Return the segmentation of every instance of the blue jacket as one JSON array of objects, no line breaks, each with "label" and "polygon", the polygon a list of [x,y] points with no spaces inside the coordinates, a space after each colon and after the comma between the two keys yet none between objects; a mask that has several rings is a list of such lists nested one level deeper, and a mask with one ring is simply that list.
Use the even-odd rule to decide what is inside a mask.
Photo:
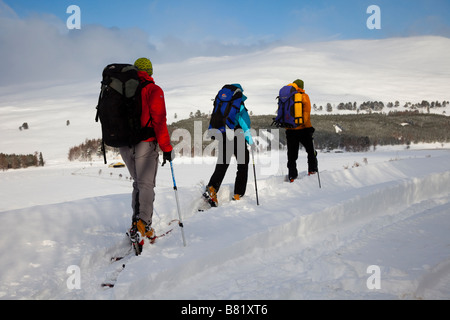
[{"label": "blue jacket", "polygon": [[[251,129],[251,121],[248,113],[246,108],[245,108],[244,104],[241,104],[240,111],[236,114],[235,121],[235,127],[238,125],[242,128],[244,132],[245,138],[248,144],[251,145],[253,144],[253,140],[251,134],[250,127]],[[232,84],[235,86],[241,89],[242,93],[244,91],[240,84]],[[242,100],[243,103],[247,98],[243,93]]]}]

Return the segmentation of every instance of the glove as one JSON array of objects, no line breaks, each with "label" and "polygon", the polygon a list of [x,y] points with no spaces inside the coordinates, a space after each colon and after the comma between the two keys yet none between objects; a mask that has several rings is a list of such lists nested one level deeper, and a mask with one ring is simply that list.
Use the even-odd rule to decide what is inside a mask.
[{"label": "glove", "polygon": [[172,151],[168,152],[163,152],[163,161],[162,166],[164,166],[166,162],[167,161],[172,162]]},{"label": "glove", "polygon": [[244,133],[245,137],[245,139],[249,145],[254,145],[254,142],[252,137],[251,134],[250,130],[248,130],[248,131]]}]

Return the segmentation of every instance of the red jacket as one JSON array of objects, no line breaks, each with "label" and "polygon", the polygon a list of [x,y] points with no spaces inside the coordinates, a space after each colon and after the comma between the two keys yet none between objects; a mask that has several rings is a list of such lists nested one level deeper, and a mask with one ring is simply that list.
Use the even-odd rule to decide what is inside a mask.
[{"label": "red jacket", "polygon": [[144,141],[157,141],[160,147],[163,152],[169,152],[173,149],[170,142],[170,138],[167,127],[166,110],[163,90],[155,84],[153,78],[149,76],[147,72],[143,71],[138,71],[138,75],[141,81],[151,81],[153,82],[144,87],[142,91],[142,109],[141,122],[142,126],[146,125],[151,117],[150,125],[149,126],[154,128],[156,136]]}]

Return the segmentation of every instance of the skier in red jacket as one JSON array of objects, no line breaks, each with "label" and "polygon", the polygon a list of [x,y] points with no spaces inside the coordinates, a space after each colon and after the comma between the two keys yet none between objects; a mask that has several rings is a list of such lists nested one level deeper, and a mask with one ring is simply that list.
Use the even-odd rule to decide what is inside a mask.
[{"label": "skier in red jacket", "polygon": [[149,126],[154,128],[155,136],[130,147],[121,147],[120,151],[122,158],[126,165],[133,179],[132,205],[133,213],[132,226],[130,230],[130,237],[142,246],[144,237],[151,239],[155,237],[155,232],[152,227],[153,205],[155,197],[154,189],[158,165],[159,154],[157,149],[158,145],[163,152],[163,160],[172,161],[172,152],[173,148],[170,142],[170,138],[167,127],[166,110],[163,90],[155,84],[152,77],[153,71],[152,65],[149,59],[145,58],[138,58],[135,63],[141,82],[151,82],[142,89],[142,111],[141,122],[143,127],[150,121]]}]

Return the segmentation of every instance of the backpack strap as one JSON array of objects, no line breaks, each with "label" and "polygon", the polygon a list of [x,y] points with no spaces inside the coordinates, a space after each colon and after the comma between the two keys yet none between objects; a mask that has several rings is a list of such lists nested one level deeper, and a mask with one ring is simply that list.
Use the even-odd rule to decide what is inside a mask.
[{"label": "backpack strap", "polygon": [[[141,82],[140,81],[139,87],[138,87],[141,92],[147,85],[151,84],[155,84],[155,82],[150,80],[145,80]],[[152,118],[151,114],[150,113],[149,119],[144,127],[145,128],[147,128],[151,122]],[[142,104],[142,100],[141,101],[140,103]],[[142,97],[140,98],[142,99]]]}]

